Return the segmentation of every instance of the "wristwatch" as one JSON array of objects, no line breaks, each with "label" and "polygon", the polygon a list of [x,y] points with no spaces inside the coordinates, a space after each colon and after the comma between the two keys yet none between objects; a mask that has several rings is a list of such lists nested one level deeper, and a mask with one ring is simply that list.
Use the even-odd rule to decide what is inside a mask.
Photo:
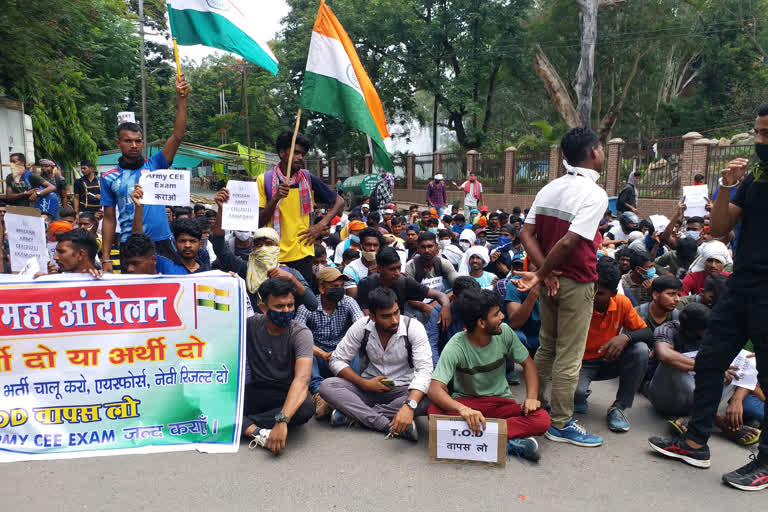
[{"label": "wristwatch", "polygon": [[278,414],[276,414],[274,418],[276,423],[278,423],[282,422],[288,424],[289,424],[291,418],[285,415],[281,410]]},{"label": "wristwatch", "polygon": [[405,403],[410,409],[415,410],[417,409],[418,403],[414,400],[407,400]]}]

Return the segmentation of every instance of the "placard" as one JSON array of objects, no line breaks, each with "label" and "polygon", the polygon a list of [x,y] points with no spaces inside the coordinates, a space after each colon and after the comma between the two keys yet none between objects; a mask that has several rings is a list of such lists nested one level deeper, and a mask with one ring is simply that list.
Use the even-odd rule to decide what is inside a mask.
[{"label": "placard", "polygon": [[227,230],[250,231],[254,231],[258,229],[259,217],[259,191],[257,182],[251,182],[230,180],[227,184],[226,187],[230,194],[229,201],[223,204],[222,211],[222,229]]},{"label": "placard", "polygon": [[46,244],[45,223],[38,209],[34,208],[8,206],[4,219],[9,241],[11,268],[12,272],[19,272],[23,270],[30,258],[36,258],[40,269],[45,272],[49,258]]},{"label": "placard", "polygon": [[127,122],[136,123],[135,112],[129,111],[125,111],[117,113],[117,123],[119,127],[119,125]]},{"label": "placard", "polygon": [[686,207],[684,214],[687,217],[697,216],[704,217],[707,213],[706,209],[708,194],[708,185],[697,185],[693,186],[683,186],[683,194]]},{"label": "placard", "polygon": [[190,172],[171,169],[162,169],[153,171],[143,171],[141,176],[139,182],[143,189],[143,193],[142,204],[149,205],[180,206],[190,207]]},{"label": "placard", "polygon": [[506,463],[507,429],[506,420],[486,418],[486,429],[479,436],[473,433],[463,418],[459,416],[435,415],[429,415],[429,437],[431,462],[440,463],[454,463],[488,465],[499,467],[504,467]]}]

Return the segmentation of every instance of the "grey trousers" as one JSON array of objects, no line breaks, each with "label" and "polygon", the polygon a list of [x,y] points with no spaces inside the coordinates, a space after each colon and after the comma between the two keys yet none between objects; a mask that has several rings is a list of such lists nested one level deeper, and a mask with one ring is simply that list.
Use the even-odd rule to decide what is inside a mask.
[{"label": "grey trousers", "polygon": [[606,361],[601,358],[583,361],[575,394],[574,403],[584,404],[591,393],[590,388],[591,382],[619,378],[619,385],[615,401],[624,408],[631,408],[635,394],[638,390],[645,375],[649,359],[649,349],[645,343],[640,342],[628,345],[617,359],[613,361]]},{"label": "grey trousers", "polygon": [[648,397],[657,412],[665,416],[688,416],[692,413],[695,384],[694,377],[688,372],[682,372],[660,363],[657,368],[649,385]]},{"label": "grey trousers", "polygon": [[[407,385],[397,386],[389,391],[380,393],[363,391],[351,382],[339,377],[332,377],[324,380],[320,386],[319,391],[322,398],[349,418],[356,420],[366,427],[379,431],[385,431],[394,417],[406,402],[409,391]],[[414,416],[425,416],[430,403],[425,394],[415,411]]]}]

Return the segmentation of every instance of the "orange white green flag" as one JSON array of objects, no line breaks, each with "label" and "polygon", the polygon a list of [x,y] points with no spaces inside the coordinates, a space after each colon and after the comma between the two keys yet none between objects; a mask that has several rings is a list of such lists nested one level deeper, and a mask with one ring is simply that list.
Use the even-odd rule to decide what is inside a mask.
[{"label": "orange white green flag", "polygon": [[393,166],[383,141],[389,136],[382,104],[372,83],[362,65],[351,40],[336,17],[323,0],[321,3],[312,34],[300,102],[301,107],[338,118],[368,135],[372,141],[374,166],[394,172]]}]

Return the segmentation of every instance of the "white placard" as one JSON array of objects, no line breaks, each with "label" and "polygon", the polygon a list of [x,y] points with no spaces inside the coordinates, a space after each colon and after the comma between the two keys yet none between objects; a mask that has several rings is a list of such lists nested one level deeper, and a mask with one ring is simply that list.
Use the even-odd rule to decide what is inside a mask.
[{"label": "white placard", "polygon": [[663,215],[651,215],[649,218],[652,223],[653,223],[654,227],[656,233],[661,233],[665,230],[669,223],[669,219]]},{"label": "white placard", "polygon": [[466,422],[446,419],[435,419],[436,451],[436,459],[445,459],[492,463],[497,463],[499,456],[498,448],[499,422],[487,421],[485,430],[479,435],[472,432]]},{"label": "white placard", "polygon": [[223,204],[221,215],[222,215],[222,228],[225,230],[254,231],[258,229],[259,213],[259,191],[257,182],[236,181],[232,180],[227,183],[226,187],[229,192],[229,201]]},{"label": "white placard", "polygon": [[683,194],[685,199],[686,209],[684,213],[686,217],[698,216],[703,217],[707,214],[706,209],[708,194],[708,185],[696,185],[694,186],[683,186]]},{"label": "white placard", "polygon": [[[425,286],[430,289],[433,289],[439,292],[442,292],[443,284],[443,276],[436,276],[438,277],[426,278],[422,279],[421,284]],[[422,301],[427,304],[431,303],[435,300],[430,298],[426,298]],[[439,259],[438,261],[434,264],[439,264]]]},{"label": "white placard", "polygon": [[43,217],[15,214],[11,213],[9,207],[9,211],[4,218],[9,241],[11,268],[12,272],[19,272],[23,270],[30,258],[37,258],[39,268],[43,271],[47,270],[47,264],[49,260],[48,251],[46,245],[45,226]]},{"label": "white placard", "polygon": [[134,123],[136,122],[135,113],[133,112],[126,111],[124,112],[119,112],[117,115],[117,123],[119,127],[119,125],[127,122]]},{"label": "white placard", "polygon": [[735,386],[744,388],[749,390],[754,391],[758,382],[758,373],[756,367],[756,361],[755,357],[746,357],[752,353],[742,349],[730,366],[739,368],[735,372],[738,378],[733,380],[732,382]]},{"label": "white placard", "polygon": [[151,171],[143,171],[141,176],[139,182],[143,189],[143,195],[142,204],[149,205],[180,206],[190,207],[190,173],[186,171],[166,169]]},{"label": "white placard", "polygon": [[46,245],[49,257],[49,261],[52,263],[55,263],[54,257],[56,248],[57,246],[57,242],[48,242],[47,245]]},{"label": "white placard", "polygon": [[22,270],[20,271],[19,276],[25,277],[31,279],[40,271],[39,263],[36,257],[31,257],[27,262]]}]

